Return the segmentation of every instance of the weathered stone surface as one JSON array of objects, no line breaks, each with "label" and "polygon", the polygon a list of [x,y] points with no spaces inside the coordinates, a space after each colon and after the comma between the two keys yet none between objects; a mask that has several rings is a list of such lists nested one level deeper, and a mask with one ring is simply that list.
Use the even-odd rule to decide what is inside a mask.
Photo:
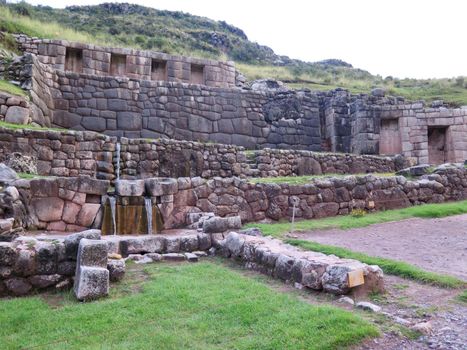
[{"label": "weathered stone surface", "polygon": [[210,218],[204,221],[203,226],[203,232],[208,233],[213,233],[224,232],[228,230],[235,229],[240,229],[242,225],[240,216],[235,216],[231,217],[224,217],[226,218],[216,217]]},{"label": "weathered stone surface", "polygon": [[381,311],[382,309],[381,307],[372,303],[363,301],[361,301],[356,303],[356,307],[364,310],[373,312],[377,313]]},{"label": "weathered stone surface", "polygon": [[119,180],[115,182],[115,191],[117,195],[122,196],[142,196],[144,192],[145,188],[145,181],[143,180]]},{"label": "weathered stone surface", "polygon": [[55,286],[62,278],[62,276],[58,274],[53,274],[51,275],[37,275],[29,277],[28,280],[31,285],[36,288],[41,289],[50,288],[48,287]]},{"label": "weathered stone surface", "polygon": [[199,258],[196,254],[192,253],[185,253],[185,256],[189,263],[190,262],[198,262]]},{"label": "weathered stone surface", "polygon": [[106,241],[100,240],[95,240],[84,238],[82,238],[79,243],[78,252],[78,269],[81,266],[89,266],[94,267],[107,268],[108,246]]},{"label": "weathered stone surface", "polygon": [[54,197],[47,197],[45,198],[36,198],[31,201],[32,207],[35,213],[39,220],[45,222],[49,222],[61,220],[64,206],[64,202],[62,199]]},{"label": "weathered stone surface", "polygon": [[167,253],[162,255],[163,256],[163,260],[172,261],[182,261],[186,260],[187,257],[183,254],[179,253]]},{"label": "weathered stone surface", "polygon": [[107,268],[93,267],[84,266],[80,268],[80,273],[76,276],[75,281],[74,292],[77,299],[81,301],[88,301],[100,298],[108,295],[109,291],[109,271]]},{"label": "weathered stone surface", "polygon": [[178,183],[176,179],[164,178],[150,178],[145,180],[146,192],[153,197],[157,196],[170,195],[176,193],[178,190]]},{"label": "weathered stone surface", "polygon": [[[226,257],[231,257],[243,262],[247,268],[251,268],[291,283],[297,283],[301,286],[317,290],[322,290],[335,294],[344,294],[355,288],[361,293],[367,293],[373,291],[384,291],[382,270],[375,266],[369,266],[352,259],[341,259],[335,256],[301,250],[268,237],[255,237],[231,232],[222,240],[218,241],[216,253]],[[351,288],[348,283],[348,272],[361,269],[364,276],[364,284]]]},{"label": "weathered stone surface", "polygon": [[12,106],[10,107],[9,107],[5,117],[5,121],[10,123],[19,124],[23,124],[21,125],[27,124],[29,120],[29,116],[30,112],[28,108],[25,108],[17,106]]},{"label": "weathered stone surface", "polygon": [[25,279],[21,278],[11,278],[13,279],[9,279],[4,282],[7,289],[12,295],[17,296],[22,296],[26,295],[31,291],[32,287],[30,283]]},{"label": "weathered stone surface", "polygon": [[67,258],[75,260],[77,259],[79,243],[83,239],[98,240],[101,238],[101,231],[96,229],[91,229],[93,230],[88,230],[73,234],[67,236],[64,241],[66,256]]},{"label": "weathered stone surface", "polygon": [[125,260],[123,259],[109,259],[107,263],[107,268],[109,271],[109,278],[111,282],[117,282],[121,280],[124,277],[126,268]]},{"label": "weathered stone surface", "polygon": [[5,182],[9,182],[17,179],[19,177],[18,176],[15,171],[4,164],[2,163],[0,163],[0,181]]},{"label": "weathered stone surface", "polygon": [[120,241],[120,248],[123,256],[127,256],[130,254],[161,253],[165,250],[166,242],[165,237],[159,236],[151,236],[149,237],[126,238]]}]

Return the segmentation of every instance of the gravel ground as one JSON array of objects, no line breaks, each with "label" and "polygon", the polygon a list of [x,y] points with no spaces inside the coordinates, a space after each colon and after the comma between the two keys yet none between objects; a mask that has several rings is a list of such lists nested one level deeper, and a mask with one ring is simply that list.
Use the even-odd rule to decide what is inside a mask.
[{"label": "gravel ground", "polygon": [[395,222],[391,222],[346,230],[335,229],[310,231],[303,233],[293,233],[297,238],[315,241],[319,243],[344,247],[354,251],[362,252],[372,256],[378,256],[407,262],[429,271],[452,275],[467,281],[467,214],[437,219],[424,219],[416,218]]}]

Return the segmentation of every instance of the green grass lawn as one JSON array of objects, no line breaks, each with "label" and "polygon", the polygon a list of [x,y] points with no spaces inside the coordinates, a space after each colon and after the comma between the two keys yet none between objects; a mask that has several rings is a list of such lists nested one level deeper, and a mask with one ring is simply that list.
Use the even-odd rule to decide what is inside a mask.
[{"label": "green grass lawn", "polygon": [[253,183],[265,183],[284,184],[299,185],[306,184],[315,179],[327,178],[332,177],[360,176],[372,175],[377,176],[384,177],[395,176],[395,173],[377,173],[347,174],[338,174],[331,173],[327,174],[313,175],[295,176],[271,177],[266,177],[250,178],[249,181]]},{"label": "green grass lawn", "polygon": [[19,87],[5,80],[0,79],[0,91],[2,91],[13,95],[26,96],[26,92]]},{"label": "green grass lawn", "polygon": [[[361,217],[356,217],[349,215],[332,217],[320,219],[303,220],[295,223],[294,227],[294,231],[304,231],[335,228],[346,229],[369,226],[368,225],[393,221],[397,221],[414,217],[429,218],[437,218],[467,213],[467,200],[462,201],[437,204],[428,204],[400,209],[381,211],[365,215]],[[244,226],[247,227],[257,227],[261,229],[264,235],[270,235],[276,237],[281,237],[291,229],[291,224],[288,222],[279,222],[277,223],[251,223]]]},{"label": "green grass lawn", "polygon": [[377,328],[357,315],[331,306],[315,306],[300,300],[295,296],[276,291],[260,280],[245,276],[215,261],[207,261],[196,264],[159,264],[145,267],[146,281],[141,283],[141,271],[129,272],[122,283],[112,288],[112,297],[86,304],[73,301],[71,297],[55,297],[55,301],[37,296],[0,301],[0,343],[2,349],[15,349],[39,346],[49,349],[339,349],[347,347],[379,334]]},{"label": "green grass lawn", "polygon": [[363,253],[356,252],[340,247],[326,245],[311,241],[292,239],[287,239],[286,242],[293,245],[300,247],[306,250],[321,252],[325,254],[332,254],[342,258],[346,258],[355,259],[370,265],[377,265],[387,274],[395,275],[425,283],[436,285],[441,287],[454,288],[466,287],[466,283],[461,280],[451,276],[434,273],[426,271],[415,266],[404,262],[385,258],[370,256]]}]

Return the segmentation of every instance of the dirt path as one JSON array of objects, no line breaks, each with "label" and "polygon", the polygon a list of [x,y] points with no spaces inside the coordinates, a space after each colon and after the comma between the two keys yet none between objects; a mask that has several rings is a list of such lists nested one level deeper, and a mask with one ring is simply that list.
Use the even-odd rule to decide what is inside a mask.
[{"label": "dirt path", "polygon": [[429,271],[453,275],[467,281],[467,214],[437,219],[421,219],[417,218],[394,222],[372,225],[367,227],[344,230],[337,229],[319,230],[302,233],[295,233],[294,237],[315,241],[319,243],[344,247],[354,251],[362,252],[372,256],[378,256],[407,262],[420,267]]}]

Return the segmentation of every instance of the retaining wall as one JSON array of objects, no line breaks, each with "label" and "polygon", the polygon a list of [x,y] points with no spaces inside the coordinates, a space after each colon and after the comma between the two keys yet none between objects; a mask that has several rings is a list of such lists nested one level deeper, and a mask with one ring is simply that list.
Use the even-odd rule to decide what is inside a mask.
[{"label": "retaining wall", "polygon": [[[293,151],[265,149],[256,151],[246,151],[243,147],[231,145],[162,139],[151,140],[120,138],[120,174],[121,178],[168,177],[191,177],[200,176],[204,178],[241,176],[282,176],[305,175],[328,173],[349,173],[392,172],[399,169],[403,162],[397,162],[398,158],[341,154],[319,153],[307,151]],[[116,148],[117,138],[89,131],[78,131],[35,129],[13,129],[0,126],[0,161],[5,161],[8,155],[14,152],[34,156],[37,160],[38,175],[69,176],[87,175],[100,179],[112,180],[116,178],[117,156]]]}]

